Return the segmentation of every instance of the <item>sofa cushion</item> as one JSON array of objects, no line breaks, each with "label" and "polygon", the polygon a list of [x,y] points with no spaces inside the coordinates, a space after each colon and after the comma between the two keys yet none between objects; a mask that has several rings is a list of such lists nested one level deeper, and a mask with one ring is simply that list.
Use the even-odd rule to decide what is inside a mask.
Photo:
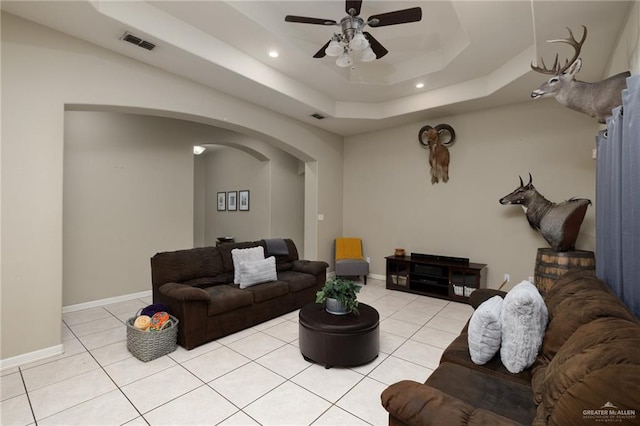
[{"label": "sofa cushion", "polygon": [[472,368],[449,363],[442,363],[427,379],[426,384],[438,389],[444,393],[455,397],[477,409],[487,410],[522,424],[530,424],[535,416],[535,406],[532,400],[531,387],[504,380]]},{"label": "sofa cushion", "polygon": [[569,298],[580,297],[580,294],[585,291],[601,290],[607,292],[608,290],[607,285],[596,277],[592,271],[570,271],[563,275],[554,283],[546,294],[544,298],[549,314],[549,321],[552,320],[559,304]]},{"label": "sofa cushion", "polygon": [[490,299],[482,303],[474,312],[469,322],[468,331],[468,340],[470,355],[473,362],[480,365],[484,364],[491,360],[496,354],[500,348],[502,335],[501,313],[503,301],[502,297],[496,295]]},{"label": "sofa cushion", "polygon": [[240,280],[241,270],[240,265],[244,262],[251,262],[265,259],[264,254],[264,248],[260,246],[243,249],[236,248],[231,251],[233,263],[234,271],[234,284],[240,284]]},{"label": "sofa cushion", "polygon": [[502,307],[502,338],[500,352],[502,362],[510,373],[519,373],[533,364],[540,349],[544,337],[547,324],[547,309],[542,297],[536,287],[528,281],[523,281],[511,289],[505,297]]},{"label": "sofa cushion", "polygon": [[285,282],[288,284],[290,292],[294,293],[308,288],[316,286],[316,280],[314,276],[308,274],[295,271],[284,271],[278,273],[278,280]]},{"label": "sofa cushion", "polygon": [[258,284],[269,282],[276,281],[277,277],[275,265],[275,258],[271,256],[265,259],[254,261],[246,261],[240,262],[238,269],[240,278],[239,283],[240,288],[243,289]]},{"label": "sofa cushion", "polygon": [[287,283],[280,281],[274,281],[250,287],[243,290],[241,290],[253,295],[253,299],[254,303],[259,303],[282,296],[289,293],[289,287]]},{"label": "sofa cushion", "polygon": [[326,270],[329,266],[327,262],[321,261],[297,260],[292,263],[292,269],[297,272],[300,272],[313,275],[315,276],[324,275],[326,276]]},{"label": "sofa cushion", "polygon": [[250,294],[231,285],[218,285],[220,286],[209,287],[203,290],[209,294],[211,300],[208,306],[208,316],[216,315],[246,306],[251,306],[253,303],[253,296]]},{"label": "sofa cushion", "polygon": [[216,285],[227,284],[226,276],[223,274],[211,277],[207,276],[207,277],[196,278],[191,280],[184,281],[183,284],[189,285],[195,287],[204,288]]},{"label": "sofa cushion", "polygon": [[[588,414],[588,410],[606,409],[605,404],[611,403],[619,410],[637,410],[640,405],[640,345],[640,325],[636,322],[611,317],[597,319],[578,328],[560,349],[548,366],[542,384],[542,403],[538,411],[537,420],[552,424],[575,424],[596,421]],[[640,420],[640,413],[631,418],[627,417],[626,422],[634,423]]]},{"label": "sofa cushion", "polygon": [[220,243],[216,246],[219,251],[221,258],[224,272],[233,272],[234,270],[233,258],[231,253],[233,249],[242,249],[260,246],[263,246],[263,243],[259,245],[259,242],[242,242],[238,243]]},{"label": "sofa cushion", "polygon": [[165,283],[172,282],[182,283],[186,281],[204,277],[211,277],[223,272],[223,268],[222,259],[219,250],[215,247],[203,247],[197,248],[158,253],[151,258],[151,262],[152,282],[154,286],[158,287]]},{"label": "sofa cushion", "polygon": [[512,382],[529,386],[531,381],[531,374],[529,368],[517,374],[513,374],[508,371],[502,363],[499,353],[484,365],[477,365],[471,360],[468,342],[468,330],[466,327],[461,333],[444,351],[439,363],[449,363],[456,364],[468,367],[503,380],[512,381]]},{"label": "sofa cushion", "polygon": [[601,317],[611,317],[625,319],[631,321],[638,321],[629,310],[613,293],[597,284],[594,280],[589,280],[583,280],[580,286],[585,286],[581,290],[557,303],[554,314],[549,324],[543,343],[541,354],[550,361],[573,333],[581,326]]}]

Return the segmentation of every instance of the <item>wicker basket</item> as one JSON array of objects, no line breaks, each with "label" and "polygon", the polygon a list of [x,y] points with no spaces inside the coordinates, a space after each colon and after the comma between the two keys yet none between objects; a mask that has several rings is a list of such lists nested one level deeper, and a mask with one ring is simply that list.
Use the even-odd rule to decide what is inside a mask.
[{"label": "wicker basket", "polygon": [[130,318],[126,323],[127,329],[127,349],[137,358],[142,361],[147,362],[172,352],[177,348],[178,319],[169,314],[169,319],[170,325],[159,331],[143,331],[134,327],[135,317]]}]

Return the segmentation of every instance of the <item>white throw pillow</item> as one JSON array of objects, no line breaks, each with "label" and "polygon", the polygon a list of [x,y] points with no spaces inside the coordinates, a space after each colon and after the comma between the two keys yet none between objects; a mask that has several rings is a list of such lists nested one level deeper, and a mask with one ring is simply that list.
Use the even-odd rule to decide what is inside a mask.
[{"label": "white throw pillow", "polygon": [[235,249],[231,250],[232,257],[234,268],[234,284],[240,284],[240,274],[239,269],[241,262],[251,261],[264,260],[264,250],[262,246],[243,249]]},{"label": "white throw pillow", "polygon": [[503,365],[512,373],[519,373],[533,364],[543,341],[548,319],[548,311],[543,299],[538,290],[533,284],[527,281],[522,281],[506,294],[503,302],[502,313],[502,339],[500,352]]},{"label": "white throw pillow", "polygon": [[482,303],[475,311],[470,320],[468,330],[468,343],[471,359],[476,364],[481,365],[485,364],[493,358],[500,348],[502,335],[502,331],[501,314],[503,302],[502,297],[496,295]]},{"label": "white throw pillow", "polygon": [[239,268],[240,272],[240,288],[243,289],[253,285],[277,280],[276,266],[275,257],[271,256],[263,260],[244,262],[241,263]]}]

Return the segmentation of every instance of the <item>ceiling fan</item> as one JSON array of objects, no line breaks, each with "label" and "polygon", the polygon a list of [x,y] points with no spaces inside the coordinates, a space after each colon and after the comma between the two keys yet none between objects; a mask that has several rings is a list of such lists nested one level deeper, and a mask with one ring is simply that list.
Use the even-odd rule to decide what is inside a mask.
[{"label": "ceiling fan", "polygon": [[336,64],[341,67],[347,67],[353,64],[353,60],[350,54],[353,50],[361,52],[360,58],[363,62],[367,62],[382,58],[389,52],[369,32],[363,31],[364,26],[379,27],[420,21],[422,17],[422,12],[420,7],[405,9],[370,16],[366,21],[359,16],[363,0],[346,0],[345,9],[348,15],[341,19],[339,23],[335,20],[288,15],[284,18],[286,22],[322,25],[333,25],[341,27],[341,32],[334,33],[330,40],[317,52],[312,57],[317,58],[322,58],[326,56],[337,56]]}]

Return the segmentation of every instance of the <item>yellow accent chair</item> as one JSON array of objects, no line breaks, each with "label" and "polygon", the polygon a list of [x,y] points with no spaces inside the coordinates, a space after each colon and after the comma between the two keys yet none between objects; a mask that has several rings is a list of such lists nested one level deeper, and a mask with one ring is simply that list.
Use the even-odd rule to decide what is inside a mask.
[{"label": "yellow accent chair", "polygon": [[334,245],[335,259],[335,272],[336,276],[363,276],[363,280],[365,285],[369,271],[369,263],[363,258],[362,240],[359,238],[348,238],[343,237],[335,239]]}]

